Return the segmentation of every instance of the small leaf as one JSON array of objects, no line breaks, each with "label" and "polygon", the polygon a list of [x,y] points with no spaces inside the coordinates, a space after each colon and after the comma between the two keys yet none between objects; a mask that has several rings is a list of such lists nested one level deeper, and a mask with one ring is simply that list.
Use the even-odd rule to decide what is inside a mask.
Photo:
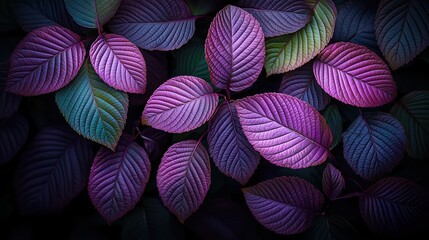
[{"label": "small leaf", "polygon": [[19,151],[25,143],[28,137],[29,131],[29,125],[26,119],[22,115],[16,114],[7,119],[0,120],[0,166],[6,163],[12,159]]},{"label": "small leaf", "polygon": [[316,110],[321,111],[330,102],[330,97],[324,91],[317,83],[314,76],[313,71],[313,64],[314,63],[310,62],[301,67],[290,72],[284,74],[280,85],[279,92],[293,96],[302,100],[308,103],[313,106]]},{"label": "small leaf", "polygon": [[75,22],[84,27],[91,28],[100,28],[114,16],[120,4],[121,0],[65,0],[65,4],[68,11],[73,18]]},{"label": "small leaf", "polygon": [[7,91],[26,96],[31,96],[49,93],[57,90],[68,84],[77,74],[84,61],[85,55],[85,48],[78,35],[67,29],[59,26],[51,26],[37,29],[28,34],[17,46],[10,59],[10,66],[8,78],[6,85]]},{"label": "small leaf", "polygon": [[125,38],[121,36],[113,34],[101,34],[91,46],[90,53],[90,59],[95,71],[105,83],[118,90],[133,93],[139,93],[143,94],[146,90],[146,63],[139,49]]},{"label": "small leaf", "polygon": [[241,127],[234,102],[224,102],[219,108],[217,112],[209,123],[209,127],[207,139],[209,147],[210,154],[214,162],[221,172],[228,176],[230,176],[244,185],[252,175],[258,166],[260,158],[259,153],[255,151],[245,136]]},{"label": "small leaf", "polygon": [[56,93],[56,102],[61,112],[64,116],[66,120],[74,130],[85,137],[108,147],[113,150],[118,142],[126,121],[128,106],[128,99],[127,94],[111,88],[103,82],[95,72],[88,59],[86,60],[73,82]]},{"label": "small leaf", "polygon": [[88,191],[91,201],[106,221],[110,224],[121,217],[133,208],[139,200],[144,190],[149,179],[151,168],[149,158],[144,149],[135,142],[130,136],[124,135],[121,138],[114,152],[108,148],[102,147],[98,152],[94,160],[89,178]]},{"label": "small leaf", "polygon": [[176,53],[174,61],[173,72],[173,76],[177,76],[184,75],[193,76],[201,78],[210,83],[211,83],[210,79],[210,75],[205,57],[204,48],[204,44],[199,42],[190,42],[179,49]]},{"label": "small leaf", "polygon": [[388,67],[379,56],[365,47],[352,43],[342,42],[328,45],[318,56],[313,66],[314,73],[317,81],[326,92],[331,96],[347,104],[359,107],[377,107],[389,103],[396,97],[397,91],[395,83]]},{"label": "small leaf", "polygon": [[336,105],[328,105],[322,113],[323,116],[326,120],[327,124],[328,124],[330,129],[333,136],[333,143],[330,149],[330,150],[334,148],[341,140],[342,135],[343,131],[343,123],[342,118],[338,109]]},{"label": "small leaf", "polygon": [[189,140],[174,144],[168,149],[162,158],[159,167],[157,175],[157,184],[160,196],[164,204],[171,212],[175,214],[182,223],[197,210],[202,203],[206,195],[211,183],[210,176],[210,163],[208,154],[203,145],[193,140]]},{"label": "small leaf", "polygon": [[265,44],[266,50],[265,68],[268,75],[287,72],[295,69],[303,65],[308,62],[324,49],[329,42],[333,34],[336,17],[336,11],[335,4],[330,0],[306,0],[307,4],[315,12],[310,22],[303,28],[294,33],[268,39]]},{"label": "small leaf", "polygon": [[21,158],[21,161],[17,171],[16,184],[17,201],[21,211],[24,214],[40,214],[55,213],[61,210],[86,187],[93,154],[90,142],[79,136],[67,127],[48,127],[42,129],[31,142],[28,148]]},{"label": "small leaf", "polygon": [[413,91],[404,97],[391,108],[391,114],[397,118],[402,124],[404,126],[406,135],[408,142],[406,150],[411,157],[419,159],[426,159],[429,155],[429,91]]},{"label": "small leaf", "polygon": [[253,146],[262,156],[275,165],[296,169],[317,165],[325,161],[330,150],[328,150],[332,143],[332,135],[326,122],[320,114],[313,108],[303,101],[285,94],[279,93],[265,93],[252,96],[239,100],[236,104],[238,115],[244,132],[248,140]]},{"label": "small leaf", "polygon": [[425,0],[382,0],[379,4],[375,21],[375,30],[378,46],[392,69],[395,70],[414,59],[420,53],[429,46],[429,2]]},{"label": "small leaf", "polygon": [[192,17],[192,13],[184,0],[136,0],[134,1],[124,1],[121,5],[115,16],[109,24],[110,29],[117,34],[123,36],[141,48],[149,50],[158,50],[167,51],[179,48],[183,45],[193,36],[195,29],[195,22],[196,18]]},{"label": "small leaf", "polygon": [[262,70],[265,53],[264,42],[264,37],[262,29],[256,19],[250,14],[240,8],[229,5],[217,13],[210,26],[205,45],[205,53],[210,73],[211,79],[215,86],[221,89],[228,89],[237,92],[245,89],[251,86],[257,79]]},{"label": "small leaf", "polygon": [[180,133],[189,131],[199,127],[209,120],[214,113],[218,104],[218,96],[213,90],[209,84],[202,79],[191,76],[179,76],[170,79],[159,87],[150,98],[146,105],[142,115],[142,121],[147,121],[147,124],[155,128],[172,133]]},{"label": "small leaf", "polygon": [[345,186],[345,181],[339,170],[335,168],[332,164],[328,163],[323,173],[322,183],[323,185],[323,191],[326,196],[331,200],[333,200],[338,197],[344,188]]},{"label": "small leaf", "polygon": [[305,180],[295,177],[277,177],[263,182],[251,187],[242,189],[248,206],[251,212],[260,223],[270,230],[280,234],[286,235],[299,233],[304,231],[309,228],[317,213],[321,211],[324,203],[324,199],[322,193],[316,188]]},{"label": "small leaf", "polygon": [[278,36],[295,32],[304,27],[312,18],[312,11],[305,0],[249,0],[240,0],[237,5],[254,16],[258,21],[261,24],[265,37],[271,37]]},{"label": "small leaf", "polygon": [[360,211],[363,219],[371,230],[381,235],[388,235],[397,237],[406,235],[412,233],[419,228],[426,228],[425,223],[428,218],[429,195],[428,191],[417,184],[405,178],[393,177],[388,177],[377,182],[364,192],[364,195],[360,197],[359,201]]}]

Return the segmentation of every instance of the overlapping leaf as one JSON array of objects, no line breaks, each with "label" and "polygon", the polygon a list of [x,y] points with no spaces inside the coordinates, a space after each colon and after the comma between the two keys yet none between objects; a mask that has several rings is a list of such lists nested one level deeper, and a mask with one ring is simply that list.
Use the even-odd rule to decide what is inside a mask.
[{"label": "overlapping leaf", "polygon": [[157,175],[157,184],[160,196],[164,204],[171,212],[175,214],[182,223],[197,210],[202,203],[206,195],[211,183],[210,172],[210,163],[208,153],[202,144],[192,140],[187,140],[172,145],[165,153],[161,160]]},{"label": "overlapping leaf", "polygon": [[29,125],[26,119],[22,115],[16,114],[7,119],[0,120],[0,166],[11,160],[18,152],[27,140],[29,132]]},{"label": "overlapping leaf", "polygon": [[113,150],[118,142],[126,121],[128,106],[128,98],[126,94],[110,87],[102,81],[96,73],[88,60],[86,60],[75,79],[66,87],[56,93],[56,102],[62,114],[73,129],[83,136],[96,142],[106,146]]},{"label": "overlapping leaf", "polygon": [[75,22],[82,26],[90,28],[100,28],[114,16],[122,0],[64,0],[67,9],[70,14]]},{"label": "overlapping leaf", "polygon": [[324,200],[322,193],[316,188],[305,180],[295,177],[277,177],[263,182],[251,187],[242,189],[249,209],[258,221],[267,228],[279,234],[294,234],[302,232],[309,228],[316,215],[323,208]]},{"label": "overlapping leaf", "polygon": [[21,96],[5,91],[6,80],[7,80],[8,63],[0,63],[0,119],[7,118],[17,111],[21,100]]},{"label": "overlapping leaf", "polygon": [[285,35],[269,39],[266,42],[266,51],[265,68],[268,75],[287,72],[295,69],[303,65],[309,61],[325,48],[332,36],[334,31],[336,16],[336,11],[335,4],[330,0],[306,0],[307,4],[314,12],[312,19],[305,27],[292,34]]},{"label": "overlapping leaf", "polygon": [[428,191],[417,184],[405,178],[393,177],[389,177],[379,181],[365,191],[363,196],[359,200],[360,211],[363,219],[371,230],[381,235],[388,235],[397,237],[413,233],[423,224],[420,223],[427,221],[428,217],[429,195]]},{"label": "overlapping leaf", "polygon": [[333,136],[333,143],[330,149],[334,148],[341,140],[342,135],[343,131],[343,125],[342,118],[338,109],[336,105],[329,105],[322,113],[322,115],[325,119],[330,129]]},{"label": "overlapping leaf", "polygon": [[391,171],[400,161],[404,154],[406,143],[406,137],[404,129],[401,123],[389,114],[380,112],[374,112],[359,116],[349,127],[343,134],[343,142],[344,156],[347,162],[357,174],[366,179],[372,179],[383,175]]},{"label": "overlapping leaf", "polygon": [[198,128],[212,117],[218,104],[218,97],[209,84],[203,80],[199,78],[191,76],[179,76],[170,79],[159,87],[150,98],[143,112],[142,121],[155,128],[172,133],[179,133],[189,131]]},{"label": "overlapping leaf", "polygon": [[319,239],[322,240],[358,240],[362,238],[357,230],[348,220],[343,217],[339,215],[332,215],[330,214],[328,215],[321,216],[314,220],[313,225],[304,234],[305,237],[302,239],[309,240]]},{"label": "overlapping leaf", "polygon": [[396,86],[389,69],[382,59],[373,52],[362,46],[352,43],[341,42],[330,45],[321,52],[314,63],[313,68],[316,79],[323,89],[331,96],[347,104],[360,107],[374,107],[383,105],[393,100],[396,96]]},{"label": "overlapping leaf", "polygon": [[403,97],[398,103],[393,106],[390,112],[394,116],[401,122],[404,127],[408,142],[406,150],[411,157],[421,159],[427,159],[429,155],[429,91],[414,91]]},{"label": "overlapping leaf", "polygon": [[245,184],[255,171],[259,163],[260,157],[258,153],[253,148],[245,136],[241,127],[234,102],[224,102],[219,108],[217,112],[209,123],[209,127],[207,139],[209,147],[210,154],[215,164],[225,175],[230,176],[238,181],[242,184]]},{"label": "overlapping leaf", "polygon": [[124,1],[121,5],[116,15],[109,24],[110,29],[115,33],[125,37],[141,48],[149,50],[160,50],[164,51],[173,50],[179,48],[191,38],[195,30],[195,20],[189,8],[184,0],[137,0],[135,1]]},{"label": "overlapping leaf", "polygon": [[295,1],[297,0],[249,0],[242,0],[238,2],[238,6],[242,7],[246,11],[253,15],[258,21],[261,24],[265,37],[272,37],[295,32],[304,27],[311,19],[312,15],[312,11],[305,0]]},{"label": "overlapping leaf", "polygon": [[310,62],[299,68],[290,72],[284,74],[280,85],[279,92],[293,96],[302,100],[312,105],[315,109],[319,111],[325,108],[325,106],[330,102],[330,98],[318,84],[315,79],[313,72],[313,64],[314,63]]},{"label": "overlapping leaf", "polygon": [[345,186],[345,181],[339,170],[335,168],[332,164],[328,164],[325,169],[323,173],[322,183],[323,187],[323,191],[326,196],[330,199],[332,200],[338,197],[344,188]]},{"label": "overlapping leaf", "polygon": [[143,94],[146,90],[146,63],[139,49],[125,38],[121,36],[113,34],[101,34],[91,46],[90,53],[90,59],[95,71],[100,77],[105,82],[110,86],[116,89],[132,93],[138,93]]},{"label": "overlapping leaf", "polygon": [[109,224],[120,218],[126,213],[132,209],[139,200],[144,190],[149,179],[151,166],[149,158],[145,150],[135,142],[130,136],[124,135],[121,138],[116,147],[114,152],[108,148],[102,147],[97,154],[94,160],[89,178],[88,191],[92,202],[99,212]]},{"label": "overlapping leaf", "polygon": [[90,142],[79,136],[66,126],[60,127],[50,127],[42,129],[35,137],[22,157],[20,165],[17,171],[16,182],[16,191],[18,204],[22,213],[27,214],[43,214],[57,212],[61,210],[86,187],[92,159],[93,155]]},{"label": "overlapping leaf", "polygon": [[210,75],[205,57],[204,48],[204,44],[197,42],[190,42],[182,47],[176,52],[174,64],[173,69],[173,76],[188,75],[198,77],[203,79],[210,83],[211,83],[210,79]]},{"label": "overlapping leaf", "polygon": [[215,86],[221,89],[228,89],[234,91],[241,91],[251,86],[257,79],[263,67],[263,63],[265,54],[264,41],[264,35],[261,27],[256,19],[250,14],[240,8],[229,5],[218,12],[210,26],[205,45],[205,52],[206,58],[210,72],[211,79]]},{"label": "overlapping leaf", "polygon": [[382,0],[379,5],[376,15],[375,26],[375,30],[378,46],[392,69],[395,70],[412,60],[427,47],[429,46],[429,2],[425,0]]},{"label": "overlapping leaf", "polygon": [[51,26],[37,29],[30,33],[22,40],[13,53],[10,60],[10,66],[8,78],[6,85],[7,90],[16,94],[28,96],[49,93],[58,90],[70,82],[76,75],[84,60],[85,54],[85,48],[78,35],[67,29],[59,26]]},{"label": "overlapping leaf", "polygon": [[291,168],[303,168],[319,164],[326,160],[332,141],[332,135],[326,122],[320,114],[308,104],[296,98],[280,93],[265,93],[245,98],[237,102],[236,106],[241,125],[248,140],[259,153],[270,162],[279,166]]}]

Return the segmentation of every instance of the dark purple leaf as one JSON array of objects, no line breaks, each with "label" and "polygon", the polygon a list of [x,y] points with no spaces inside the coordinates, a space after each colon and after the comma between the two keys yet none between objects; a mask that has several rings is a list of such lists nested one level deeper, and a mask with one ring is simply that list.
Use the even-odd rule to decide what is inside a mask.
[{"label": "dark purple leaf", "polygon": [[0,166],[5,163],[11,160],[18,152],[27,140],[29,132],[29,125],[26,119],[22,115],[16,114],[7,119],[0,120]]},{"label": "dark purple leaf", "polygon": [[344,188],[345,186],[345,181],[339,170],[335,168],[332,164],[328,163],[323,173],[322,183],[323,187],[323,191],[326,196],[330,199],[332,200],[338,197]]},{"label": "dark purple leaf", "polygon": [[21,97],[12,93],[6,92],[5,89],[8,67],[8,63],[0,63],[0,119],[7,118],[9,117],[18,110],[21,99]]}]

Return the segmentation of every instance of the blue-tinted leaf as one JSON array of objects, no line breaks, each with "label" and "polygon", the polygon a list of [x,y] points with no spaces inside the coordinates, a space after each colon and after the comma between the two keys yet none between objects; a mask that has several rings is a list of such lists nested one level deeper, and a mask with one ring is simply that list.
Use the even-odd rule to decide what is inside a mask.
[{"label": "blue-tinted leaf", "polygon": [[6,63],[0,63],[0,119],[9,117],[18,110],[19,105],[21,100],[21,96],[11,93],[5,91],[5,87],[7,76],[8,64]]},{"label": "blue-tinted leaf", "polygon": [[330,149],[332,149],[341,141],[341,137],[343,132],[343,123],[342,118],[338,109],[336,105],[329,105],[327,108],[322,111],[322,115],[326,120],[326,121],[330,128],[333,136],[333,143]]},{"label": "blue-tinted leaf", "polygon": [[120,4],[121,0],[64,0],[67,9],[70,14],[75,22],[82,26],[90,28],[100,28],[114,16]]},{"label": "blue-tinted leaf", "polygon": [[205,57],[204,48],[204,44],[200,42],[190,42],[182,47],[176,52],[175,57],[173,68],[173,76],[186,75],[195,76],[203,79],[210,83],[210,76],[207,63]]},{"label": "blue-tinted leaf", "polygon": [[1,165],[11,160],[18,152],[26,141],[29,133],[29,126],[27,121],[22,115],[16,114],[7,119],[0,120],[0,165]]}]

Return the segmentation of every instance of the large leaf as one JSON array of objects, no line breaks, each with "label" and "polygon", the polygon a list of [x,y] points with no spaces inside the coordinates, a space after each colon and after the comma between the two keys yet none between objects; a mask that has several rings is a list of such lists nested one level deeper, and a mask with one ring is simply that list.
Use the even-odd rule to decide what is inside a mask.
[{"label": "large leaf", "polygon": [[86,187],[93,154],[90,142],[79,136],[66,126],[44,128],[37,134],[22,157],[17,173],[16,180],[16,191],[18,204],[22,213],[27,214],[43,214],[57,212],[61,210]]},{"label": "large leaf", "polygon": [[121,0],[64,0],[67,9],[70,14],[73,18],[75,22],[82,26],[90,28],[100,28],[114,16],[120,4]]},{"label": "large leaf", "polygon": [[326,92],[331,96],[347,104],[360,107],[375,107],[383,105],[392,101],[396,96],[396,86],[389,69],[382,59],[373,52],[362,46],[352,43],[340,42],[327,46],[318,56],[313,66],[314,73],[317,81]]},{"label": "large leaf", "polygon": [[197,128],[209,120],[214,113],[218,104],[218,95],[214,93],[212,87],[206,82],[199,78],[191,76],[179,76],[170,79],[159,87],[150,98],[143,112],[142,121],[155,128],[172,133],[179,133],[189,131]]},{"label": "large leaf", "polygon": [[264,42],[264,35],[261,27],[255,18],[250,14],[240,8],[229,5],[217,13],[210,26],[205,45],[205,53],[210,73],[211,80],[215,86],[221,89],[226,89],[234,91],[241,91],[251,86],[257,79],[263,67],[265,53]]},{"label": "large leaf", "polygon": [[295,177],[277,177],[263,182],[251,187],[242,189],[248,206],[251,212],[260,223],[270,230],[280,234],[294,234],[302,232],[309,228],[317,213],[321,211],[324,203],[324,199],[322,193],[312,185],[303,179]]},{"label": "large leaf", "polygon": [[144,190],[149,179],[151,166],[148,155],[144,149],[135,142],[130,136],[124,135],[121,138],[116,147],[114,152],[108,148],[102,147],[98,152],[94,160],[89,178],[88,189],[89,195],[92,202],[104,219],[110,224],[121,217],[133,208],[139,200]]},{"label": "large leaf", "polygon": [[5,87],[6,83],[8,67],[8,63],[0,63],[0,119],[7,118],[9,117],[18,110],[21,99],[21,96],[5,91]]},{"label": "large leaf", "polygon": [[27,140],[29,132],[29,125],[26,119],[22,115],[16,114],[7,119],[0,120],[0,166],[5,163],[11,160],[18,152]]},{"label": "large leaf", "polygon": [[427,228],[428,211],[429,201],[429,195],[428,191],[417,184],[405,178],[393,177],[381,179],[364,192],[364,195],[360,197],[359,201],[360,211],[363,219],[371,230],[382,235],[399,236],[409,234],[420,228]]},{"label": "large leaf", "polygon": [[209,147],[210,154],[214,162],[221,172],[228,176],[230,176],[238,181],[242,184],[246,183],[255,171],[259,163],[260,158],[259,153],[255,151],[245,136],[241,127],[234,102],[224,102],[219,108],[217,112],[209,123],[209,127],[207,139]]},{"label": "large leaf", "polygon": [[312,15],[312,11],[305,0],[241,0],[236,4],[241,7],[246,11],[253,15],[258,21],[261,24],[265,37],[272,37],[295,32],[304,27],[311,19]]},{"label": "large leaf", "polygon": [[287,72],[295,69],[303,65],[309,61],[325,48],[333,34],[336,17],[336,9],[332,0],[307,0],[306,2],[314,12],[314,14],[310,22],[303,28],[294,33],[281,36],[269,39],[266,42],[266,51],[265,68],[268,75]]},{"label": "large leaf", "polygon": [[95,72],[89,61],[90,60],[86,60],[73,82],[56,93],[56,102],[61,112],[64,116],[66,120],[72,127],[76,131],[83,136],[96,142],[104,145],[113,150],[118,142],[126,121],[128,106],[128,98],[126,94],[110,87],[103,82]]},{"label": "large leaf", "polygon": [[184,0],[136,0],[134,1],[124,1],[121,5],[117,13],[113,19],[109,24],[110,29],[114,32],[125,37],[141,48],[149,50],[161,50],[166,51],[179,48],[189,40],[193,36],[195,29],[195,17],[192,17],[192,13]]},{"label": "large leaf", "polygon": [[404,97],[392,107],[390,113],[400,121],[404,127],[408,142],[406,149],[407,152],[411,157],[419,159],[427,159],[429,155],[429,91],[413,91]]},{"label": "large leaf", "polygon": [[401,123],[389,114],[381,112],[374,112],[362,115],[357,118],[343,134],[343,141],[344,157],[353,170],[360,176],[366,179],[372,179],[384,175],[392,170],[398,164],[404,155],[406,143],[406,137],[404,129]]},{"label": "large leaf", "polygon": [[139,93],[143,94],[146,90],[146,63],[139,49],[125,38],[121,36],[113,34],[102,34],[92,43],[90,51],[90,59],[95,71],[100,77],[105,82],[110,86],[116,89],[132,93]]},{"label": "large leaf", "polygon": [[382,0],[379,5],[376,15],[375,30],[378,46],[392,69],[394,70],[411,61],[429,45],[429,2],[425,0]]},{"label": "large leaf", "polygon": [[326,107],[322,113],[322,115],[326,120],[327,124],[328,124],[330,129],[333,136],[333,143],[330,149],[334,148],[341,140],[342,135],[343,131],[343,123],[342,118],[338,109],[336,105],[328,105],[330,106]]},{"label": "large leaf", "polygon": [[19,44],[11,56],[9,73],[6,85],[7,90],[16,94],[28,96],[49,93],[57,90],[68,84],[77,74],[85,58],[85,48],[78,35],[67,29],[59,26],[51,26],[37,29],[28,34]]},{"label": "large leaf", "polygon": [[324,193],[328,198],[332,200],[338,197],[344,188],[345,186],[345,181],[339,170],[335,168],[332,164],[329,163],[326,167],[323,173],[322,183],[323,185],[323,191]]},{"label": "large leaf", "polygon": [[186,75],[198,77],[203,79],[210,83],[210,76],[207,63],[205,57],[204,44],[199,42],[190,42],[182,47],[176,52],[174,60],[174,65],[172,70],[173,72],[173,76]]},{"label": "large leaf", "polygon": [[160,196],[164,204],[171,212],[175,214],[182,223],[197,210],[202,203],[206,195],[211,183],[210,174],[210,163],[208,153],[202,144],[192,140],[187,140],[173,145],[168,149],[162,158],[159,167],[157,175],[157,184]]},{"label": "large leaf", "polygon": [[265,158],[272,163],[279,166],[297,169],[317,165],[326,160],[332,141],[332,135],[326,122],[322,116],[313,108],[303,101],[285,94],[279,93],[266,93],[244,98],[236,103],[237,112],[246,137],[256,150]]},{"label": "large leaf", "polygon": [[284,74],[280,85],[279,92],[293,96],[302,100],[312,105],[315,109],[319,111],[323,110],[330,100],[330,98],[318,84],[315,79],[313,72],[313,64],[314,63],[310,62],[299,68],[290,72]]}]

